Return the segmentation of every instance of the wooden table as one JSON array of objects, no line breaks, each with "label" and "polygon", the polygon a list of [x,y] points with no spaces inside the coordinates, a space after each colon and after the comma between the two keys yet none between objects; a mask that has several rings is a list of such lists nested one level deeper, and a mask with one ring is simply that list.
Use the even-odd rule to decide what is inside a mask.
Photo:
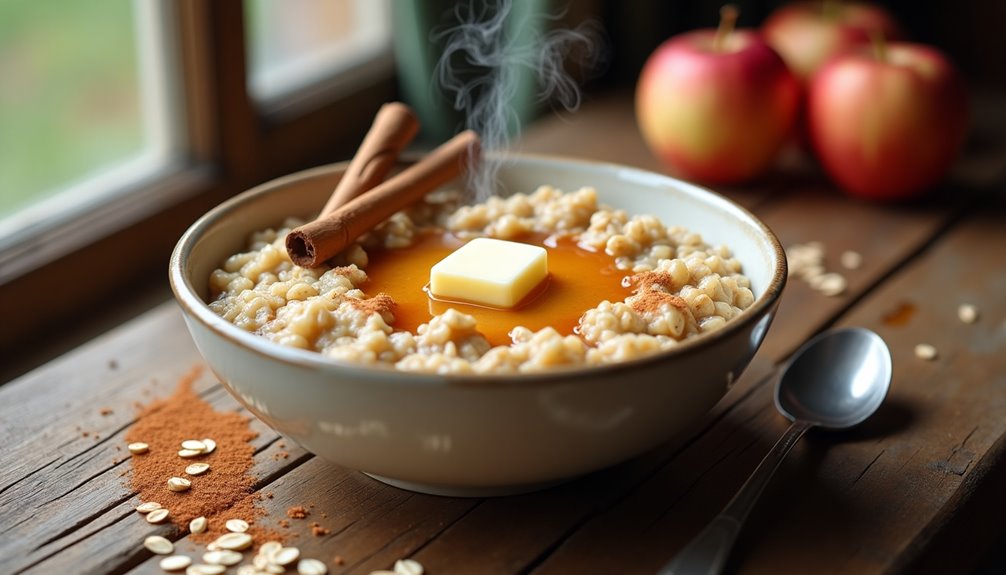
[{"label": "wooden table", "polygon": [[[310,502],[328,517],[329,536],[302,535],[295,541],[306,555],[330,560],[341,554],[345,565],[330,564],[331,573],[362,573],[389,568],[397,558],[414,557],[432,573],[653,573],[722,507],[788,424],[771,405],[777,365],[810,336],[830,326],[861,325],[879,332],[891,347],[896,371],[888,401],[877,415],[855,431],[841,434],[811,433],[787,458],[743,530],[728,569],[745,573],[809,573],[968,572],[1003,532],[1006,503],[1006,207],[1001,191],[1006,178],[1006,118],[993,99],[978,99],[973,139],[951,178],[932,199],[908,206],[878,206],[850,200],[798,162],[757,186],[725,192],[770,224],[786,246],[816,240],[826,245],[828,268],[839,269],[839,253],[852,249],[864,255],[862,268],[844,272],[850,289],[839,297],[824,297],[796,279],[787,286],[777,320],[750,368],[726,397],[687,436],[624,464],[540,493],[498,499],[452,499],[402,492],[288,446],[289,458],[278,457],[277,434],[255,420],[258,488],[274,495],[262,502],[270,518],[281,518],[286,507]],[[153,529],[133,512],[137,500],[122,479],[129,466],[119,452],[138,403],[170,394],[180,376],[201,361],[172,302],[166,303],[65,356],[0,388],[0,429],[4,461],[0,477],[0,573],[161,572],[140,543]],[[600,159],[660,170],[637,135],[628,93],[590,100],[579,114],[541,122],[522,140],[521,149]],[[240,407],[209,374],[197,382],[200,393],[220,410]],[[957,320],[958,303],[973,302],[982,314],[975,325]],[[916,359],[912,348],[924,341],[940,350],[935,362]],[[195,555],[196,546],[183,540],[179,547]],[[177,538],[167,526],[155,529]]]}]

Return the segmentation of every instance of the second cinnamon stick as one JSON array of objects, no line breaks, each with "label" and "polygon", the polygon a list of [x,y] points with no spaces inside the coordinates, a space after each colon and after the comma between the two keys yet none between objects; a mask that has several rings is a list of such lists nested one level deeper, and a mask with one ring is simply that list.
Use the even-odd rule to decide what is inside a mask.
[{"label": "second cinnamon stick", "polygon": [[391,102],[383,105],[376,115],[373,123],[321,213],[321,217],[333,212],[356,197],[379,184],[396,164],[399,154],[411,141],[419,130],[419,123],[411,109],[401,102]]},{"label": "second cinnamon stick", "polygon": [[459,176],[477,158],[479,151],[479,138],[475,132],[469,130],[459,134],[433,151],[418,162],[374,188],[367,193],[352,200],[333,212],[314,221],[299,227],[289,233],[286,239],[287,250],[294,263],[303,267],[317,267],[343,250],[357,238],[373,228],[393,214],[420,200],[428,193]]}]

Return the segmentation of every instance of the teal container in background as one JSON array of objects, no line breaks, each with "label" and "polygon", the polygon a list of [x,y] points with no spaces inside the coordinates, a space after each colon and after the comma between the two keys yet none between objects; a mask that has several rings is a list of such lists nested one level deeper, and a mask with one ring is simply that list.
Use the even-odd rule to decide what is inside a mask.
[{"label": "teal container in background", "polygon": [[[429,144],[441,143],[467,127],[463,112],[453,108],[453,94],[446,94],[437,83],[435,75],[436,64],[444,53],[446,38],[434,39],[438,34],[459,24],[456,12],[458,1],[438,0],[396,0],[393,12],[393,45],[402,99],[415,110],[421,123],[420,139]],[[518,0],[513,3],[504,25],[509,42],[529,44],[546,32],[548,0]],[[537,72],[521,64],[511,63],[516,81],[514,96],[510,102],[512,118],[509,128],[511,136],[536,115],[538,104]],[[452,65],[459,67],[458,74],[474,77],[475,69],[460,58],[454,58]],[[475,1],[475,6],[482,6],[485,2]],[[492,13],[493,7],[487,7],[487,15]]]}]

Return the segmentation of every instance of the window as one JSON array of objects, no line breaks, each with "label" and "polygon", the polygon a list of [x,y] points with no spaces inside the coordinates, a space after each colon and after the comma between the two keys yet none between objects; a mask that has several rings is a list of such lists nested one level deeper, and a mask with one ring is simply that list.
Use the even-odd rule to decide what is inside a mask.
[{"label": "window", "polygon": [[[397,96],[390,53],[389,2],[374,0],[323,0],[269,1],[139,0],[117,2],[5,0],[0,3],[0,304],[6,328],[0,331],[0,349],[13,354],[64,330],[66,317],[95,312],[98,303],[116,301],[145,286],[163,287],[165,263],[178,237],[196,217],[227,198],[273,177],[351,156],[379,106]],[[306,23],[321,22],[308,33]]]},{"label": "window", "polygon": [[[249,62],[248,87],[253,97],[260,102],[272,103],[295,92],[332,78],[338,79],[344,84],[356,81],[353,73],[382,73],[391,61],[386,57],[390,48],[390,16],[387,2],[379,0],[300,0],[280,3],[270,0],[245,0]],[[383,59],[385,65],[373,65]]]},{"label": "window", "polygon": [[[0,102],[0,247],[8,252],[0,273],[0,281],[21,271],[26,262],[11,248],[48,228],[55,228],[123,192],[129,184],[148,178],[164,169],[174,155],[182,134],[176,129],[177,99],[173,89],[177,85],[170,46],[174,43],[173,29],[163,24],[171,18],[163,6],[152,1],[97,3],[75,0],[56,3],[16,0],[0,4],[0,78],[4,78]],[[91,238],[63,230],[60,248],[47,243],[52,254]]]}]

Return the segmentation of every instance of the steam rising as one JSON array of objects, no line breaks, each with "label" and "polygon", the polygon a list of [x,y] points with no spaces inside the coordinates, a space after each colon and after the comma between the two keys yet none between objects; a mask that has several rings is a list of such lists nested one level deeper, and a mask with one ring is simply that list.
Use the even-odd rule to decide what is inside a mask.
[{"label": "steam rising", "polygon": [[[536,73],[538,86],[537,103],[555,101],[570,112],[580,105],[579,85],[565,67],[568,62],[588,71],[599,58],[600,34],[596,26],[588,23],[573,29],[552,30],[543,34],[538,31],[538,26],[528,18],[520,22],[507,22],[512,7],[510,0],[482,1],[473,0],[469,5],[460,4],[455,10],[458,24],[433,35],[433,41],[447,40],[444,52],[436,66],[435,73],[439,85],[453,100],[453,108],[464,113],[467,128],[474,130],[480,135],[483,150],[507,150],[510,131],[519,129],[519,117],[512,104],[518,97],[519,79],[526,68]],[[484,156],[478,167],[469,174],[469,189],[474,190],[477,200],[483,200],[493,194],[501,161],[501,153],[494,158]]]}]

